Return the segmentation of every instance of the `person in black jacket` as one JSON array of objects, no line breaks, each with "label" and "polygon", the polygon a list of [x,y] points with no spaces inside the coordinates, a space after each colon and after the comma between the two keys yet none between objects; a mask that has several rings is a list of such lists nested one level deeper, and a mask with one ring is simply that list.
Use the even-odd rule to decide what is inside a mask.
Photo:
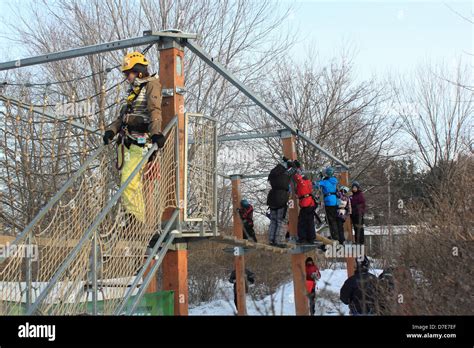
[{"label": "person in black jacket", "polygon": [[[230,273],[229,282],[233,284],[234,296],[234,303],[237,311],[238,308],[237,305],[237,292],[236,275],[236,271],[234,270]],[[245,268],[245,273],[246,277],[245,282],[245,292],[248,293],[248,290],[249,284],[254,284],[255,282],[255,274],[249,270]]]},{"label": "person in black jacket", "polygon": [[289,192],[290,178],[294,171],[294,163],[283,157],[282,162],[275,166],[271,171],[268,177],[268,181],[270,182],[271,188],[267,197],[267,204],[270,210],[269,216],[270,220],[269,233],[269,244],[275,246],[284,247],[285,245],[283,241],[286,231],[287,225],[287,205],[289,198]]},{"label": "person in black jacket", "polygon": [[378,278],[369,272],[370,261],[365,256],[363,260],[357,259],[357,267],[355,273],[345,281],[340,291],[340,299],[344,304],[349,305],[350,313],[353,315],[366,315],[375,314],[375,308],[377,284]]}]

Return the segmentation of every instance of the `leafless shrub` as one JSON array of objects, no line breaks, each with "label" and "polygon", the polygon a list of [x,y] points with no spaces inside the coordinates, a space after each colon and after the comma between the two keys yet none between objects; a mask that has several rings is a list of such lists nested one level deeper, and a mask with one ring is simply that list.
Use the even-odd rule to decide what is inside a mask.
[{"label": "leafless shrub", "polygon": [[398,244],[396,252],[386,255],[386,259],[396,270],[394,274],[395,289],[388,301],[391,305],[390,314],[447,315],[471,314],[474,305],[473,286],[474,237],[472,226],[474,215],[472,210],[473,196],[472,187],[474,164],[471,150],[472,142],[472,114],[474,107],[473,95],[460,86],[468,83],[472,75],[459,67],[453,79],[459,83],[453,84],[430,71],[422,71],[418,76],[417,83],[405,90],[405,94],[398,94],[400,101],[408,98],[411,112],[402,114],[405,130],[414,142],[415,152],[427,169],[422,183],[424,192],[423,199],[409,209],[410,218],[417,223],[417,231],[409,235]]}]

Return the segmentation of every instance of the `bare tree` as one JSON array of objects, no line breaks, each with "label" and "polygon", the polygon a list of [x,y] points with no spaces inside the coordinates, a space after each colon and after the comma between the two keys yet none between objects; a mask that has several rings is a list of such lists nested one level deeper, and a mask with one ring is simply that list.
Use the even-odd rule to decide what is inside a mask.
[{"label": "bare tree", "polygon": [[[10,27],[17,35],[10,39],[13,44],[22,45],[28,54],[35,55],[136,36],[146,29],[159,30],[174,28],[200,35],[198,42],[218,60],[229,68],[236,76],[249,85],[256,85],[264,72],[270,69],[270,64],[291,46],[293,35],[282,26],[288,10],[273,1],[256,2],[247,0],[235,1],[186,0],[172,1],[94,1],[62,0],[52,3],[44,0],[38,3],[32,3],[29,11],[18,13],[14,21],[9,22]],[[99,129],[116,117],[119,103],[124,94],[124,86],[120,83],[122,78],[117,70],[111,69],[119,64],[126,50],[66,60],[23,69],[18,73],[5,75],[6,81],[21,84],[39,82],[37,88],[27,88],[29,97],[21,96],[16,86],[8,86],[4,93],[9,96],[15,95],[22,101],[43,106],[51,112],[58,103],[90,100],[99,112],[87,116],[75,115],[73,119]],[[217,73],[192,54],[188,54],[185,60],[187,97],[185,110],[205,113],[219,120],[219,131],[223,132],[234,122],[234,118],[244,98]],[[18,183],[19,195],[35,193],[47,200],[48,196],[39,191]],[[158,67],[158,53],[156,47],[152,47],[148,53],[152,67]],[[90,135],[85,146],[91,150],[98,145],[100,138]],[[34,150],[29,157],[51,157],[51,151]],[[43,166],[40,174],[45,177],[52,174],[51,167]],[[65,166],[62,173],[67,177],[72,166]],[[33,204],[33,214],[42,205]],[[230,201],[218,203],[227,206],[223,211],[229,208]],[[63,149],[75,146],[66,142]],[[20,220],[24,225],[29,219],[25,217]],[[37,143],[40,138],[31,137]]]},{"label": "bare tree", "polygon": [[469,84],[472,78],[472,73],[469,67],[460,63],[453,75],[454,84],[439,77],[448,75],[446,68],[442,66],[420,68],[412,81],[406,79],[398,82],[395,87],[395,93],[396,107],[402,120],[404,132],[413,143],[413,154],[424,167],[431,171],[439,171],[442,178],[449,180],[455,168],[452,164],[461,156],[471,153],[473,141],[472,136],[474,101],[474,94],[462,86]]},{"label": "bare tree", "polygon": [[[361,82],[357,82],[353,75],[353,62],[344,53],[340,59],[334,59],[327,63],[319,64],[313,59],[314,54],[310,54],[302,62],[290,59],[279,62],[272,71],[270,83],[265,84],[264,98],[282,117],[290,121],[294,127],[308,135],[322,146],[350,165],[352,179],[364,179],[374,185],[379,184],[372,179],[387,160],[386,152],[394,153],[398,151],[394,143],[394,136],[400,128],[396,115],[390,112],[390,90],[373,79]],[[245,155],[237,166],[243,173],[268,172],[282,155],[282,146],[279,138],[267,138],[262,140],[228,144],[228,146],[241,148]],[[237,123],[234,128],[235,133],[276,131],[283,128],[256,106],[250,105],[241,109]],[[335,164],[309,144],[297,137],[297,154],[306,169],[318,170],[326,165]],[[267,190],[264,179],[259,182],[253,180],[247,195],[260,207],[266,207],[265,201]]]},{"label": "bare tree", "polygon": [[[271,87],[266,94],[267,99],[277,111],[291,121],[294,127],[308,135],[318,143],[353,167],[355,176],[382,153],[386,151],[390,140],[397,129],[393,127],[394,121],[387,114],[383,103],[387,101],[389,96],[382,85],[373,80],[365,81],[361,83],[356,82],[352,75],[353,66],[351,60],[345,57],[321,66],[316,65],[310,56],[302,64],[289,60],[277,65],[272,76]],[[299,157],[311,168],[318,168],[331,162],[305,141],[297,139]],[[250,114],[245,120],[247,124],[254,124],[263,128],[276,129],[278,125],[264,117],[257,118]],[[274,158],[282,151],[278,140],[269,140],[267,154]]]},{"label": "bare tree", "polygon": [[460,64],[453,72],[442,66],[426,66],[418,70],[416,75],[410,78],[401,79],[395,85],[394,94],[396,109],[400,114],[404,132],[403,138],[411,150],[410,158],[417,164],[419,185],[423,193],[422,199],[406,204],[408,219],[416,225],[416,233],[409,233],[403,238],[397,239],[397,243],[391,247],[383,257],[387,263],[394,268],[394,288],[388,292],[380,293],[381,301],[386,305],[384,314],[438,315],[454,315],[467,314],[473,303],[471,294],[473,285],[472,269],[464,265],[472,263],[473,254],[472,245],[473,237],[471,224],[473,217],[471,206],[473,198],[472,190],[467,189],[473,178],[472,143],[472,134],[473,94],[463,85],[472,85],[472,74],[468,67]]}]

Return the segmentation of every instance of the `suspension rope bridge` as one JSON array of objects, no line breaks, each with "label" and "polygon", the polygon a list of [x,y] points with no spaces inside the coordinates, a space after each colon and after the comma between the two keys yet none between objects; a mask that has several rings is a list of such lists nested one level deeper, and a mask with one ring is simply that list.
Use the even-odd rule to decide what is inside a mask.
[{"label": "suspension rope bridge", "polygon": [[[0,314],[35,314],[56,315],[88,313],[87,304],[93,302],[92,314],[98,314],[97,301],[105,303],[99,314],[132,314],[160,266],[170,254],[177,261],[166,263],[165,275],[176,288],[176,296],[181,295],[188,278],[178,245],[185,238],[204,237],[228,244],[282,253],[275,248],[242,240],[241,229],[234,212],[234,232],[240,230],[240,235],[217,237],[217,133],[216,120],[199,114],[184,114],[183,77],[182,67],[176,68],[176,56],[182,57],[185,46],[219,73],[286,128],[266,136],[281,136],[285,157],[296,159],[295,136],[300,138],[346,169],[347,165],[288,123],[260,98],[195,43],[196,35],[172,32],[146,32],[144,36],[69,50],[0,64],[0,71],[46,63],[137,46],[158,44],[160,51],[160,76],[164,87],[171,88],[171,92],[163,95],[163,133],[167,138],[163,148],[159,149],[154,145],[145,147],[143,156],[125,182],[121,184],[115,169],[115,154],[111,147],[99,145],[97,135],[103,132],[106,113],[115,114],[120,103],[121,81],[108,88],[103,84],[100,91],[86,98],[77,99],[73,93],[68,98],[73,101],[91,101],[99,110],[83,115],[74,114],[59,116],[51,110],[55,105],[44,100],[43,105],[24,101],[38,99],[24,89],[82,80],[112,71],[108,68],[72,80],[41,83],[4,83],[0,97],[1,105],[0,159],[2,166],[0,219],[4,231],[14,240],[10,242],[13,252],[0,258]],[[294,247],[284,251],[292,254],[297,314],[305,314],[300,265],[306,249]],[[242,294],[243,269],[240,254],[237,264],[237,290]],[[134,201],[135,211],[126,210],[123,202],[125,191],[131,192],[126,199]],[[290,213],[290,232],[295,235],[296,207]],[[23,87],[21,92],[8,97],[4,94],[9,87]],[[23,257],[24,250],[32,246],[38,249],[38,255]],[[176,303],[175,310],[185,315],[187,303]],[[258,134],[242,134],[242,139],[258,139]],[[221,141],[240,139],[238,135],[231,135]],[[174,66],[174,72],[164,71],[163,66]],[[138,185],[130,184],[135,177],[139,177]],[[133,297],[134,301],[130,308],[125,304]],[[322,243],[331,242],[320,236]]]}]

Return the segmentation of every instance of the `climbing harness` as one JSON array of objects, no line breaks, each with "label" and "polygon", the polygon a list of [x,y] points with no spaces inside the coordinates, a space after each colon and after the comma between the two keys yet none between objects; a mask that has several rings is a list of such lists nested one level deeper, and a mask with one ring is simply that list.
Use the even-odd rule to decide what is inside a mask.
[{"label": "climbing harness", "polygon": [[[147,143],[148,135],[145,133],[133,132],[129,132],[128,127],[128,122],[129,114],[133,112],[133,104],[140,94],[146,83],[142,83],[138,85],[130,88],[129,93],[126,100],[126,106],[121,111],[122,125],[119,134],[116,151],[116,170],[122,170],[124,163],[125,149],[125,145],[128,149],[131,144],[135,144],[139,146],[143,146]],[[119,165],[119,157],[121,154],[121,162]]]},{"label": "climbing harness", "polygon": [[[146,145],[149,139],[149,135],[146,133],[137,132],[133,132],[128,131],[128,128],[126,124],[124,124],[119,132],[119,135],[117,143],[116,156],[117,157],[116,162],[116,169],[120,170],[123,168],[125,152],[125,147],[129,148],[133,144],[142,147]],[[119,150],[121,157],[121,162],[119,165]]]}]

